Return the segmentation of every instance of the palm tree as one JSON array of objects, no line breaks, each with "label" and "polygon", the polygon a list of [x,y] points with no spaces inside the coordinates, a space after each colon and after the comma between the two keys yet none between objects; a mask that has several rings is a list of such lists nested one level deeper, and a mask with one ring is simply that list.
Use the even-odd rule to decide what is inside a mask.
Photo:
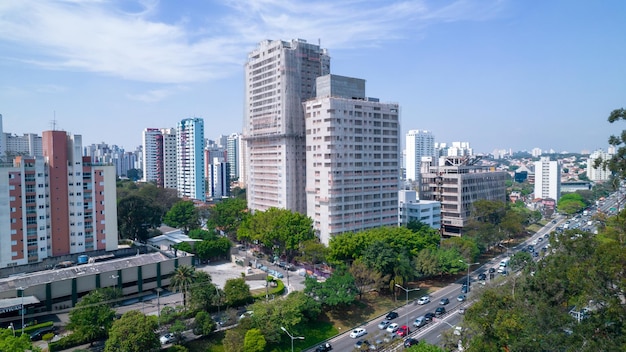
[{"label": "palm tree", "polygon": [[196,276],[195,268],[191,266],[185,265],[177,267],[171,279],[170,284],[176,292],[181,291],[183,294],[183,299],[185,310],[187,306],[187,294],[191,285],[195,282]]}]

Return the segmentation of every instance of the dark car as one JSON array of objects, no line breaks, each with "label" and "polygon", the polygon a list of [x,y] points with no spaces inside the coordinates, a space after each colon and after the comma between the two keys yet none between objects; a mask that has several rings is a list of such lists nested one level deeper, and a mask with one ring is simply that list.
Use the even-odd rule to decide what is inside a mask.
[{"label": "dark car", "polygon": [[478,276],[478,280],[482,280],[483,281],[487,279],[487,277],[485,273],[480,273]]},{"label": "dark car", "polygon": [[404,347],[409,347],[414,346],[418,344],[418,340],[413,338],[409,338],[404,341]]},{"label": "dark car", "polygon": [[449,299],[447,298],[442,298],[439,303],[441,305],[445,305],[449,304]]},{"label": "dark car", "polygon": [[424,315],[424,317],[426,322],[428,322],[432,321],[432,318],[435,317],[435,314],[431,312],[429,312]]},{"label": "dark car", "polygon": [[387,320],[392,320],[398,317],[400,315],[397,312],[393,311],[392,311],[388,313],[385,318]]},{"label": "dark car", "polygon": [[491,273],[495,273],[496,271],[496,269],[492,267],[488,269],[488,272]]},{"label": "dark car", "polygon": [[357,349],[369,349],[369,348],[371,344],[369,341],[365,340],[360,340],[356,342],[354,347]]},{"label": "dark car", "polygon": [[319,346],[315,349],[315,352],[325,352],[330,351],[333,349],[330,343],[325,343]]},{"label": "dark car", "polygon": [[56,328],[53,326],[49,327],[47,327],[39,329],[32,333],[31,333],[30,337],[32,341],[37,341],[42,339],[44,335],[54,332]]},{"label": "dark car", "polygon": [[461,289],[461,293],[465,294],[468,293],[468,286],[465,284],[464,283]]},{"label": "dark car", "polygon": [[446,313],[445,307],[441,306],[439,308],[438,306],[436,310],[435,311],[435,316],[440,316]]}]

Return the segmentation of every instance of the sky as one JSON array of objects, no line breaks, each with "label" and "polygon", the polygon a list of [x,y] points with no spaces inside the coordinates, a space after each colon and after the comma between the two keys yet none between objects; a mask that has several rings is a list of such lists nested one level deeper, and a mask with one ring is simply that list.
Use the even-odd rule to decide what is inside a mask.
[{"label": "sky", "polygon": [[0,0],[0,112],[3,116],[3,131],[19,135],[56,129],[82,135],[84,145],[103,142],[133,151],[141,144],[142,130],[151,127],[175,127],[178,121],[192,116],[205,119],[205,138],[242,131],[244,104],[244,65],[248,54],[263,39],[304,39],[330,50],[331,73],[366,79],[366,95],[401,105],[402,140],[409,129],[431,130],[437,142],[469,141],[475,153],[489,153],[496,149],[519,151],[534,149],[576,152],[606,149],[608,137],[625,129],[624,122],[608,123],[609,112],[626,106],[626,1],[540,0],[341,0],[291,1],[283,0]]}]

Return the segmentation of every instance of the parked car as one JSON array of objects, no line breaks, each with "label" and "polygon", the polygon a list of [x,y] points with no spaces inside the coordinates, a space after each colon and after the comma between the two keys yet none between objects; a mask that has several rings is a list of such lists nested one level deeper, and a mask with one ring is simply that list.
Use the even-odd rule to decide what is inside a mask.
[{"label": "parked car", "polygon": [[390,321],[388,320],[383,320],[378,324],[378,328],[381,329],[386,329],[390,323]]},{"label": "parked car", "polygon": [[367,332],[366,329],[362,328],[356,328],[351,332],[349,336],[352,338],[357,338],[363,336],[368,333]]},{"label": "parked car", "polygon": [[42,339],[45,334],[52,333],[55,331],[56,327],[52,326],[48,327],[47,327],[39,329],[30,334],[30,337],[32,341],[37,341]]},{"label": "parked car", "polygon": [[315,349],[315,352],[327,352],[332,350],[333,349],[330,343],[325,343],[319,346]]},{"label": "parked car", "polygon": [[435,311],[435,316],[440,316],[446,313],[445,307],[441,306],[439,307],[437,307]]},{"label": "parked car", "polygon": [[449,300],[446,296],[445,298],[442,298],[439,303],[441,305],[445,305],[449,304]]},{"label": "parked car", "polygon": [[397,312],[393,311],[392,311],[388,313],[385,318],[387,320],[392,320],[398,317],[400,315]]},{"label": "parked car", "polygon": [[166,333],[159,338],[161,344],[166,344],[174,342],[175,338],[174,334],[170,333]]},{"label": "parked car", "polygon": [[430,302],[430,297],[427,295],[425,295],[418,299],[417,304],[422,305],[426,304]]}]

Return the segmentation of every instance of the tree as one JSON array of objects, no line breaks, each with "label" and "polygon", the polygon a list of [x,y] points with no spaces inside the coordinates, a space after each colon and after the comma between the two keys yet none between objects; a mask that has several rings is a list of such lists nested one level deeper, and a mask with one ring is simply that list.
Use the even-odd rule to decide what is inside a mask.
[{"label": "tree", "polygon": [[244,345],[243,352],[260,352],[265,351],[266,341],[263,335],[259,329],[251,329],[246,332],[244,340]]},{"label": "tree", "polygon": [[445,352],[445,350],[437,346],[429,344],[423,341],[421,341],[416,345],[412,346],[407,349],[405,349],[405,351],[410,352]]},{"label": "tree", "polygon": [[564,213],[570,215],[577,213],[583,210],[586,206],[581,195],[576,193],[569,193],[564,195],[558,200],[557,207],[560,213]]},{"label": "tree", "polygon": [[142,197],[136,195],[133,195],[123,198],[118,201],[118,224],[121,238],[136,240],[144,243],[148,238],[150,228],[159,226],[161,222],[161,212],[159,208],[150,204]]},{"label": "tree", "polygon": [[106,342],[105,347],[105,352],[115,352],[119,351],[132,352],[140,352],[160,350],[160,342],[158,336],[155,332],[158,327],[156,316],[147,316],[138,311],[130,311],[123,314],[122,317],[114,322],[110,330],[109,337]]},{"label": "tree", "polygon": [[300,243],[299,251],[300,255],[295,259],[300,262],[314,264],[312,265],[321,263],[325,261],[328,253],[328,248],[317,239],[311,239]]},{"label": "tree", "polygon": [[196,335],[201,335],[206,336],[210,334],[214,331],[217,326],[215,322],[211,317],[206,311],[199,311],[196,315],[194,320],[193,333]]},{"label": "tree", "polygon": [[236,328],[226,330],[224,339],[222,341],[225,352],[244,352],[244,342],[246,331],[247,330]]},{"label": "tree", "polygon": [[[626,131],[622,131],[620,135],[611,135],[608,140],[608,141],[611,146],[618,147],[616,152],[609,160],[605,161],[599,158],[594,161],[594,168],[603,167],[601,168],[607,169],[618,175],[620,179],[626,178]],[[622,120],[626,120],[626,111],[623,107],[619,109],[616,109],[611,112],[608,118],[609,123],[613,123]]]},{"label": "tree", "polygon": [[226,304],[230,306],[234,307],[246,304],[250,302],[252,298],[249,285],[245,282],[244,278],[239,278],[235,279],[228,279],[225,284],[224,289],[224,299]]},{"label": "tree", "polygon": [[179,344],[184,341],[185,338],[183,334],[187,327],[186,326],[183,322],[182,320],[177,320],[172,324],[170,328],[170,332],[174,335],[174,342],[175,344]]},{"label": "tree", "polygon": [[37,351],[38,352],[42,350],[37,347],[33,346],[33,345],[28,334],[24,334],[19,336],[15,336],[13,329],[8,329],[0,328],[0,351],[7,352]]},{"label": "tree", "polygon": [[230,250],[232,245],[231,241],[225,237],[220,237],[213,239],[205,240],[201,242],[195,244],[194,248],[195,252],[199,259],[204,260],[226,257]]},{"label": "tree", "polygon": [[195,282],[196,276],[195,268],[186,265],[182,265],[175,269],[173,276],[171,278],[170,284],[175,291],[179,291],[183,293],[183,300],[185,308],[187,307],[187,295],[192,284]]},{"label": "tree", "polygon": [[188,234],[190,230],[195,229],[199,227],[199,218],[198,213],[194,205],[193,201],[183,201],[176,202],[169,211],[164,215],[163,221],[166,225],[183,229],[184,233]]},{"label": "tree", "polygon": [[388,278],[383,279],[381,273],[375,270],[369,268],[361,261],[357,259],[350,267],[349,271],[354,278],[356,288],[359,295],[359,300],[363,299],[362,298],[362,294],[368,290],[377,290],[383,287],[384,283],[388,281]]},{"label": "tree", "polygon": [[315,278],[307,277],[305,280],[305,293],[323,305],[332,309],[352,304],[355,300],[358,290],[355,284],[354,278],[347,270],[341,269],[337,269],[325,282],[318,282]]},{"label": "tree", "polygon": [[208,311],[218,302],[217,297],[219,294],[219,288],[211,282],[211,278],[209,274],[203,271],[197,271],[194,283],[190,288],[190,306],[195,310],[203,310]]},{"label": "tree", "polygon": [[115,311],[112,309],[107,301],[107,296],[104,291],[100,289],[83,296],[73,309],[69,312],[69,322],[68,327],[74,333],[88,341],[92,341],[106,336],[113,323],[115,316]]},{"label": "tree", "polygon": [[231,236],[235,234],[242,221],[249,216],[245,199],[229,198],[215,204],[209,211],[208,226],[220,229],[227,235]]}]

